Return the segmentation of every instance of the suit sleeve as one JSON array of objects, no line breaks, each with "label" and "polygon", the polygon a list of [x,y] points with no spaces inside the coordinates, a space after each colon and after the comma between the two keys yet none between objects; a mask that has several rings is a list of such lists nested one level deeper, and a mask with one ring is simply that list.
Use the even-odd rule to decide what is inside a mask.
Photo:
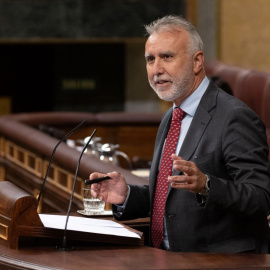
[{"label": "suit sleeve", "polygon": [[241,215],[252,216],[265,216],[269,214],[270,190],[270,175],[268,155],[268,149],[265,128],[260,119],[249,108],[245,107],[238,107],[232,111],[225,121],[222,136],[222,142],[221,146],[223,154],[223,158],[225,163],[229,178],[225,179],[211,175],[211,190],[205,207],[221,208],[225,210],[231,211]]},{"label": "suit sleeve", "polygon": [[125,208],[123,212],[117,212],[117,209],[115,205],[113,205],[114,217],[118,220],[126,220],[140,218],[148,217],[149,216],[150,208],[149,203],[150,205],[149,194],[149,190],[148,186],[145,185],[141,186],[130,185],[130,194]]}]

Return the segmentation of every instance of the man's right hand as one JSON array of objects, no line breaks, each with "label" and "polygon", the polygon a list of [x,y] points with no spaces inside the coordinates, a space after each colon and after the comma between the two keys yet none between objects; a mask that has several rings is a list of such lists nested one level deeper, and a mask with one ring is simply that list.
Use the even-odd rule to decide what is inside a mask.
[{"label": "man's right hand", "polygon": [[117,172],[112,172],[105,175],[97,172],[91,173],[89,179],[91,180],[102,177],[107,176],[111,177],[111,179],[102,181],[103,182],[92,184],[91,187],[91,192],[94,197],[99,198],[99,199],[108,203],[115,204],[122,204],[125,202],[128,192],[128,187],[124,177],[119,173]]}]

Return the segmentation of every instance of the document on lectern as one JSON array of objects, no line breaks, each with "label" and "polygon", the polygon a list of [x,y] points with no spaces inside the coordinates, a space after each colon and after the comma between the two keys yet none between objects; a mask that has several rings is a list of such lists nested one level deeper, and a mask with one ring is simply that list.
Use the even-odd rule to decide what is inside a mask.
[{"label": "document on lectern", "polygon": [[[123,237],[137,238],[141,239],[141,236],[118,223],[111,220],[98,219],[81,217],[70,216],[68,220],[67,229],[68,230],[82,232],[98,234],[111,235]],[[41,220],[45,228],[49,228],[65,230],[66,216],[62,215],[39,214]]]}]

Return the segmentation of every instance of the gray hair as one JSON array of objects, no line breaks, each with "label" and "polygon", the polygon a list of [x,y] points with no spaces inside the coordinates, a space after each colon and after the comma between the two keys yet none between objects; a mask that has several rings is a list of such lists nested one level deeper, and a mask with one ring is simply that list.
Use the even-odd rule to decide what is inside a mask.
[{"label": "gray hair", "polygon": [[190,45],[189,52],[192,54],[199,50],[203,51],[203,42],[195,27],[188,21],[181,16],[171,15],[169,15],[162,18],[156,20],[149,24],[144,26],[146,31],[146,34],[149,36],[155,32],[168,31],[178,31],[179,28],[183,29],[189,33],[190,41]]}]

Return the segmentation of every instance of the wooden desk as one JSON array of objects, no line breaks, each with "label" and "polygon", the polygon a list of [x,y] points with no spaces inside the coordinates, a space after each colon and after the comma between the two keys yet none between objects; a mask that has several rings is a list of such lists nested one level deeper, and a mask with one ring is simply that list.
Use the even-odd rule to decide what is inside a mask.
[{"label": "wooden desk", "polygon": [[[37,227],[39,230],[46,231],[42,225],[36,210],[36,200],[30,195],[20,189],[9,182],[2,182],[0,190],[0,216],[2,220],[2,235],[0,249],[0,270],[58,270],[62,269],[71,270],[87,270],[91,269],[98,270],[116,270],[149,269],[223,269],[270,269],[270,255],[230,254],[175,253],[148,247],[144,245],[131,246],[126,242],[121,241],[120,244],[94,244],[93,240],[101,240],[98,238],[94,238],[90,241],[78,241],[79,238],[75,237],[76,241],[67,240],[67,246],[74,246],[76,250],[66,251],[62,251],[54,248],[62,245],[62,238],[54,237],[50,234],[51,239],[42,234],[24,233]],[[126,221],[125,224],[136,229],[148,229],[149,220],[144,219]]]},{"label": "wooden desk", "polygon": [[58,251],[54,250],[54,246],[47,245],[39,246],[34,246],[24,247],[18,250],[10,249],[0,246],[0,270],[23,270],[27,269],[36,270],[60,270],[58,269],[87,270],[91,269],[98,270],[106,270],[159,269],[244,269],[270,269],[270,255],[260,255],[240,254],[236,255],[224,254],[174,253],[144,246],[135,247],[107,246],[77,246],[75,250],[71,251]]},{"label": "wooden desk", "polygon": [[[270,255],[230,254],[181,253],[175,253],[157,249],[146,246],[134,246],[115,244],[108,244],[74,241],[68,239],[68,247],[72,246],[76,249],[69,251],[60,251],[55,248],[57,245],[61,247],[62,239],[32,238],[25,238],[22,243],[19,249],[11,249],[0,245],[0,270],[24,270],[28,269],[35,270],[57,270],[61,269],[72,270],[87,270],[91,269],[100,270],[125,270],[168,269],[260,269],[270,269]],[[149,219],[138,219],[134,220],[126,221],[125,224],[134,228],[147,232],[149,223]],[[77,215],[75,212],[71,214]]]}]

